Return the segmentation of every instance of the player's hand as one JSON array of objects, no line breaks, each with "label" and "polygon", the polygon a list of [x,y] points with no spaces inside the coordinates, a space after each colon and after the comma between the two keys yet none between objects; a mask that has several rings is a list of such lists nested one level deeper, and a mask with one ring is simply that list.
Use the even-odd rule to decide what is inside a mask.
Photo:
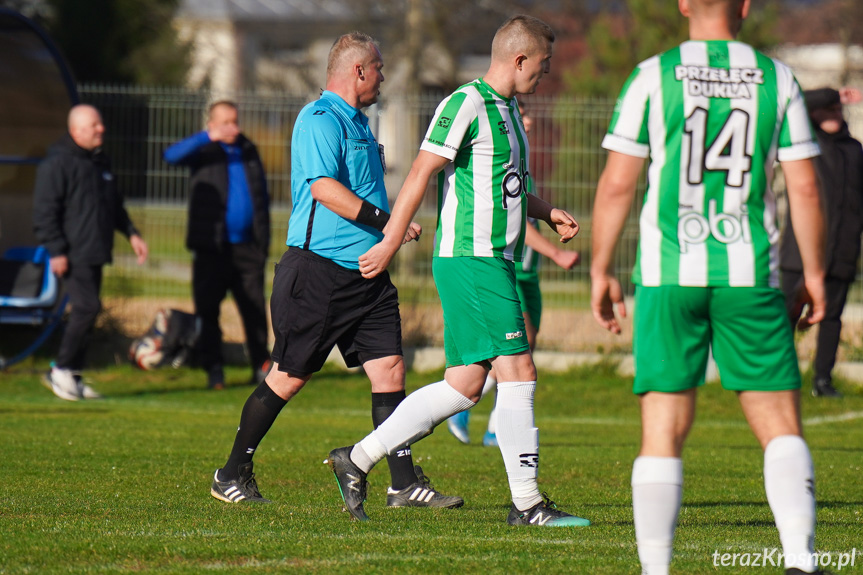
[{"label": "player's hand", "polygon": [[386,270],[391,260],[397,251],[399,246],[395,249],[391,249],[388,244],[382,241],[371,248],[364,254],[359,257],[359,270],[364,278],[369,279],[373,278]]},{"label": "player's hand", "polygon": [[863,94],[861,94],[861,91],[856,88],[846,86],[839,89],[840,101],[842,105],[855,104],[863,101]]},{"label": "player's hand", "polygon": [[576,251],[559,250],[552,258],[556,265],[557,265],[565,270],[569,270],[580,263],[580,253]]},{"label": "player's hand", "polygon": [[207,132],[210,140],[214,142],[224,142],[233,141],[238,136],[240,131],[238,127],[234,125],[222,125],[218,126],[214,126],[209,128]]},{"label": "player's hand", "polygon": [[555,208],[550,211],[549,221],[552,226],[560,236],[560,243],[566,243],[576,236],[579,230],[579,226],[573,216],[567,212],[557,208]]},{"label": "player's hand", "polygon": [[795,302],[794,309],[799,316],[805,305],[805,313],[802,313],[797,322],[797,328],[802,331],[806,330],[821,321],[824,317],[826,305],[826,298],[823,278],[805,278]]},{"label": "player's hand", "polygon": [[65,276],[68,271],[69,267],[68,263],[68,259],[66,255],[58,255],[50,258],[49,263],[50,269],[56,276],[61,277]]},{"label": "player's hand", "polygon": [[621,334],[621,329],[614,311],[615,306],[620,317],[625,318],[627,314],[622,291],[619,281],[611,275],[605,274],[604,275],[592,277],[591,286],[591,306],[594,317],[600,326],[615,334]]},{"label": "player's hand", "polygon": [[402,244],[405,244],[415,240],[418,241],[422,231],[421,225],[415,222],[411,222],[407,230]]},{"label": "player's hand", "polygon": [[129,239],[132,248],[137,257],[137,262],[139,266],[145,263],[148,257],[148,246],[141,236],[137,235],[132,235]]}]

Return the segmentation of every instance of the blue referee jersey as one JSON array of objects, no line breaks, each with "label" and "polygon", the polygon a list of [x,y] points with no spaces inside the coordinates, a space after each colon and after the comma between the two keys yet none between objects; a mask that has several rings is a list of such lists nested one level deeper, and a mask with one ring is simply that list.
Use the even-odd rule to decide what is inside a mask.
[{"label": "blue referee jersey", "polygon": [[358,258],[382,239],[383,234],[372,228],[337,215],[313,199],[311,193],[311,184],[323,177],[335,179],[361,198],[389,212],[389,205],[385,188],[383,166],[378,145],[368,125],[368,119],[361,111],[349,105],[338,95],[325,90],[320,99],[305,106],[300,113],[293,129],[291,151],[291,181],[293,206],[289,224],[286,245],[307,249],[329,259],[346,268],[359,269]]}]

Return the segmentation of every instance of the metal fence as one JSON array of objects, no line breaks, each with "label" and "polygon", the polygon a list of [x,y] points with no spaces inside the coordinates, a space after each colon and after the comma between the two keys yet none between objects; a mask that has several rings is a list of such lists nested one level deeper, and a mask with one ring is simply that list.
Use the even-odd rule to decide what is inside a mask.
[{"label": "metal fence", "polygon": [[[125,249],[119,247],[117,262],[107,272],[108,291],[119,284],[126,294],[157,297],[188,295],[189,257],[183,246],[188,185],[188,170],[167,165],[162,159],[164,148],[204,127],[210,94],[199,91],[84,85],[79,88],[82,100],[100,108],[107,127],[105,148],[112,160],[119,185],[126,195],[130,211],[152,247],[151,262],[143,269],[136,268]],[[614,102],[602,99],[577,100],[533,98],[527,102],[534,124],[531,135],[533,175],[542,196],[571,211],[583,225],[583,232],[567,249],[576,249],[586,255],[592,194],[605,157],[598,145],[606,128]],[[290,136],[296,117],[307,100],[243,93],[236,95],[242,131],[259,147],[273,201],[273,258],[279,257],[283,249],[290,208]],[[392,200],[403,182],[421,138],[439,100],[435,98],[406,99],[394,97],[368,110],[372,126],[386,150],[388,167],[387,184]],[[411,302],[432,303],[437,300],[430,273],[431,238],[436,218],[435,194],[429,193],[418,217],[427,232],[426,240],[401,251],[394,269],[394,279]],[[568,273],[547,262],[540,268],[548,305],[580,308],[587,305],[587,267],[583,265]],[[624,276],[634,255],[634,228],[621,253]]]},{"label": "metal fence", "polygon": [[[130,250],[120,242],[113,266],[106,269],[106,292],[129,297],[167,298],[190,297],[190,256],[184,247],[188,170],[167,165],[161,155],[168,145],[202,129],[211,95],[204,91],[85,85],[78,87],[82,100],[101,109],[107,128],[105,145],[131,213],[152,248],[150,262],[143,268],[136,266]],[[592,196],[606,157],[600,146],[615,102],[607,99],[548,98],[533,97],[525,100],[534,123],[530,136],[532,153],[531,168],[540,195],[574,214],[582,226],[581,234],[566,248],[581,251],[582,265],[567,272],[546,261],[540,269],[547,318],[562,313],[587,315],[589,304],[589,245]],[[241,129],[259,147],[272,198],[272,258],[274,262],[283,251],[290,210],[290,136],[296,117],[308,100],[292,97],[239,93],[233,98],[239,104]],[[388,169],[387,183],[391,201],[399,191],[439,97],[412,99],[394,96],[367,110],[373,130],[386,149]],[[400,291],[403,309],[439,306],[431,275],[432,237],[436,220],[435,193],[429,193],[417,217],[427,233],[422,241],[402,248],[390,271]],[[629,278],[635,256],[637,237],[637,201],[617,252],[617,270],[627,293],[633,293]],[[567,333],[558,348],[597,349],[583,343],[581,335]],[[849,296],[852,303],[863,300],[859,281]],[[861,114],[852,110],[852,132],[860,122]],[[850,305],[849,312],[858,320],[863,314]]]}]

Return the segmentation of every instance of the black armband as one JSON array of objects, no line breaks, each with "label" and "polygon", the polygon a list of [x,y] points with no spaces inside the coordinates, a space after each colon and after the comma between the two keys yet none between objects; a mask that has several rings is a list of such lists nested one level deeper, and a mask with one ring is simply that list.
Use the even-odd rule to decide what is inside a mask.
[{"label": "black armband", "polygon": [[362,200],[362,204],[356,219],[357,222],[382,231],[390,218],[390,214],[375,206],[366,200]]}]

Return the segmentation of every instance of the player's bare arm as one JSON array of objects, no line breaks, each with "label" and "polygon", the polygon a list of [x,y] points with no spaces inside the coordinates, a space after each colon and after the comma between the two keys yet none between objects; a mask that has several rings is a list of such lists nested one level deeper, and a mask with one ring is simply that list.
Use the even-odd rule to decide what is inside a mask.
[{"label": "player's bare arm", "polygon": [[544,221],[557,233],[560,235],[560,243],[566,243],[576,236],[579,230],[579,225],[573,216],[564,210],[552,206],[544,200],[533,194],[527,194],[527,216]]},{"label": "player's bare arm", "polygon": [[621,234],[635,197],[637,182],[644,163],[644,159],[611,151],[606,166],[600,178],[596,194],[592,219],[591,304],[595,320],[603,327],[615,334],[622,333],[614,311],[615,305],[620,317],[627,317],[621,286],[611,270],[617,242]]},{"label": "player's bare arm", "polygon": [[804,284],[804,291],[800,296],[803,300],[799,303],[807,305],[807,312],[799,321],[798,327],[804,329],[820,322],[824,315],[826,302],[824,287],[825,266],[824,261],[825,247],[824,242],[825,232],[823,216],[820,206],[820,198],[816,174],[813,162],[809,159],[794,161],[788,161],[781,163],[785,174],[791,220],[799,248],[803,266]]},{"label": "player's bare arm", "polygon": [[410,171],[398,195],[389,221],[386,226],[384,238],[359,258],[360,270],[364,278],[372,278],[386,270],[392,258],[403,243],[412,220],[421,203],[431,177],[441,170],[450,160],[429,152],[421,150],[413,163]]}]

